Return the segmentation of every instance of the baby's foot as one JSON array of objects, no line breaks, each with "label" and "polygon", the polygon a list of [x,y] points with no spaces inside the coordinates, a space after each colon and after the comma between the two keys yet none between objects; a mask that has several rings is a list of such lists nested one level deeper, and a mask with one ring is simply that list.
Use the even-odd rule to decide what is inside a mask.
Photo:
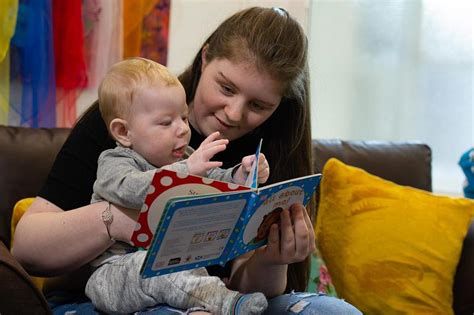
[{"label": "baby's foot", "polygon": [[264,312],[268,305],[267,301],[265,297],[262,293],[258,292],[256,293],[241,295],[239,295],[235,298],[232,309],[231,314],[240,314],[245,315],[243,314],[255,315],[260,314]]}]

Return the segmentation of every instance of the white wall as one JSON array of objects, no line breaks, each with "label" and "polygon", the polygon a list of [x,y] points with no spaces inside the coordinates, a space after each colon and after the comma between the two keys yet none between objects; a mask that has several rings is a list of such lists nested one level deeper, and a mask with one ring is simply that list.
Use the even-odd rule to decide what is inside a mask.
[{"label": "white wall", "polygon": [[[238,11],[251,6],[280,7],[284,8],[299,21],[305,31],[308,29],[309,0],[171,0],[170,19],[168,63],[167,65],[176,76],[181,73],[192,61],[203,42],[218,25],[229,16]],[[77,102],[77,117],[97,99],[97,91],[89,89],[82,92]]]},{"label": "white wall", "polygon": [[284,8],[293,16],[297,19],[306,31],[308,28],[308,22],[309,0],[171,0],[171,7],[169,44],[168,67],[176,74],[181,73],[192,61],[203,42],[218,25],[229,16],[238,11],[251,6],[278,7]]}]

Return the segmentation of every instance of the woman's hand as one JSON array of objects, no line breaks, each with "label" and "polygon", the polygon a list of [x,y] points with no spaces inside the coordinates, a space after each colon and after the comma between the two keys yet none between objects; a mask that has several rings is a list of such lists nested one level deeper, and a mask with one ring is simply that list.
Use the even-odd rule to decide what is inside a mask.
[{"label": "woman's hand", "polygon": [[282,211],[280,215],[280,226],[273,224],[270,229],[267,246],[257,249],[255,253],[256,257],[263,264],[280,265],[293,263],[303,261],[309,255],[315,251],[315,239],[313,226],[306,210],[302,204],[293,204],[290,208]]},{"label": "woman's hand", "polygon": [[228,287],[235,290],[246,293],[251,292],[262,292],[268,297],[272,297],[280,295],[284,292],[287,284],[287,280],[288,264],[303,261],[315,250],[315,238],[312,224],[306,210],[302,204],[295,204],[290,207],[290,210],[284,210],[280,215],[280,227],[277,223],[271,227],[267,245],[252,252],[250,252],[237,258],[233,261],[231,277],[228,283]]}]

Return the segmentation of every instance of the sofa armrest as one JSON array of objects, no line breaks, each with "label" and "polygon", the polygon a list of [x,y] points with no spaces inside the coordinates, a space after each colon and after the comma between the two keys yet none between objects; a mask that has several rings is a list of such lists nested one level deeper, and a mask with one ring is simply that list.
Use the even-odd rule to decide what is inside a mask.
[{"label": "sofa armrest", "polygon": [[7,249],[8,248],[0,241],[0,298],[0,314],[52,314],[44,297],[37,287],[34,285],[29,276]]},{"label": "sofa armrest", "polygon": [[468,232],[464,240],[462,253],[458,264],[454,282],[453,290],[454,294],[453,307],[456,315],[462,315],[467,314],[471,315],[474,314],[474,221],[472,221]]},{"label": "sofa armrest", "polygon": [[6,126],[0,125],[0,211],[0,242],[3,242],[9,249],[11,240],[10,237],[10,227],[12,211],[16,202],[23,198],[30,197],[35,197],[44,183],[50,170],[56,155],[69,133],[69,129],[55,128],[30,128]]}]

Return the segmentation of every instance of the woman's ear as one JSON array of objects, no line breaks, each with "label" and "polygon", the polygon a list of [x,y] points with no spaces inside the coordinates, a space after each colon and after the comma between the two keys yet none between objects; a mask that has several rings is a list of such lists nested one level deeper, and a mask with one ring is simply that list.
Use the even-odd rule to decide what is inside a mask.
[{"label": "woman's ear", "polygon": [[128,133],[128,126],[127,121],[124,120],[119,118],[115,118],[110,122],[109,126],[110,132],[115,140],[119,142],[122,146],[127,147],[131,147],[132,144],[129,138]]},{"label": "woman's ear", "polygon": [[202,49],[201,56],[201,71],[202,73],[204,69],[207,64],[206,56],[209,45],[210,44],[205,44]]}]

